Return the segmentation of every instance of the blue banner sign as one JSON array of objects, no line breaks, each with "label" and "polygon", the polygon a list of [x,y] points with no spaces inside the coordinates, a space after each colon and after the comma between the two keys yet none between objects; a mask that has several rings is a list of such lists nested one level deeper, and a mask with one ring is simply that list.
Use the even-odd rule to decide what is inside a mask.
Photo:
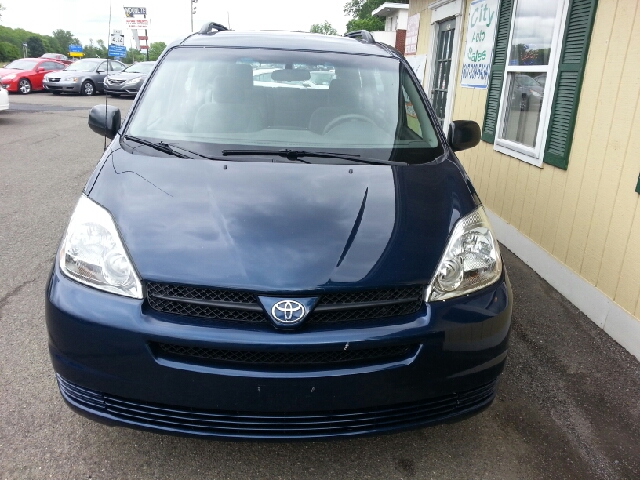
[{"label": "blue banner sign", "polygon": [[69,52],[77,53],[81,53],[83,52],[83,48],[82,45],[69,45]]},{"label": "blue banner sign", "polygon": [[108,56],[113,57],[122,57],[126,56],[126,48],[125,46],[115,45],[109,45],[108,52]]}]

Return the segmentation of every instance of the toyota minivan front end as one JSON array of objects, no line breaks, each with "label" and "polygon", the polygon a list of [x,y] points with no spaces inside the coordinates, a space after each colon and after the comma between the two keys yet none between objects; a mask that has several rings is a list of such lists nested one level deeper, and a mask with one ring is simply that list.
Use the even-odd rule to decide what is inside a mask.
[{"label": "toyota minivan front end", "polygon": [[[98,105],[92,111],[89,125],[113,138],[80,197],[58,251],[47,290],[46,313],[51,357],[63,398],[73,409],[98,421],[173,434],[240,439],[318,439],[390,432],[464,418],[491,405],[506,358],[511,321],[512,294],[497,242],[475,190],[453,151],[477,144],[477,124],[454,121],[446,138],[419,84],[404,59],[388,47],[369,42],[307,34],[214,32],[205,29],[166,50],[122,123],[118,109]],[[318,70],[331,77],[328,89],[298,88]],[[271,81],[254,84],[253,72],[271,69]]]}]

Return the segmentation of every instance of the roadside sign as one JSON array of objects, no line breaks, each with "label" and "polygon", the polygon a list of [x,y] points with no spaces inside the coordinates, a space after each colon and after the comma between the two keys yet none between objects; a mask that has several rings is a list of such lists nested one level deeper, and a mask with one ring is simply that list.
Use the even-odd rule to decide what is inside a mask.
[{"label": "roadside sign", "polygon": [[112,45],[119,46],[123,46],[124,48],[124,35],[123,35],[121,30],[115,30],[111,33],[110,37],[110,41],[109,44]]},{"label": "roadside sign", "polygon": [[149,19],[147,15],[147,11],[146,7],[124,7],[125,19],[125,24],[127,28],[134,29],[149,29]]},{"label": "roadside sign", "polygon": [[73,57],[81,57],[85,55],[81,52],[70,52],[70,56]]},{"label": "roadside sign", "polygon": [[[70,54],[71,53],[81,53],[83,52],[83,48],[82,45],[70,45],[68,46]],[[73,54],[72,56],[74,56]]]},{"label": "roadside sign", "polygon": [[108,56],[113,57],[122,57],[126,56],[126,48],[125,46],[113,45],[109,45],[108,52]]}]

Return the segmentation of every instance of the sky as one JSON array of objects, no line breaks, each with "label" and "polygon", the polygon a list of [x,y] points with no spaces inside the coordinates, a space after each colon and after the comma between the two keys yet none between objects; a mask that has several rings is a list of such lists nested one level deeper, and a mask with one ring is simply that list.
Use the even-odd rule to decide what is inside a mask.
[{"label": "sky", "polygon": [[[124,29],[124,7],[146,7],[151,23],[149,42],[160,41],[167,43],[190,32],[190,0],[131,0],[128,4],[121,1],[98,0],[90,2],[79,0],[58,0],[54,2],[41,0],[0,0],[6,9],[2,13],[1,25],[14,28],[21,28],[41,34],[50,34],[56,29],[70,30],[84,44],[88,44],[90,39],[102,39],[106,42],[109,29],[109,5],[112,10],[111,29],[121,29],[125,35],[125,46],[130,46],[131,32]],[[235,30],[297,30],[308,31],[312,24],[328,20],[340,34],[344,33],[348,19],[342,11],[347,0],[322,0],[311,2],[307,0],[279,0],[272,2],[261,0],[239,0],[222,2],[218,0],[198,0],[194,17],[194,29],[199,29],[205,22],[212,21],[226,25],[228,11],[231,28]]]}]

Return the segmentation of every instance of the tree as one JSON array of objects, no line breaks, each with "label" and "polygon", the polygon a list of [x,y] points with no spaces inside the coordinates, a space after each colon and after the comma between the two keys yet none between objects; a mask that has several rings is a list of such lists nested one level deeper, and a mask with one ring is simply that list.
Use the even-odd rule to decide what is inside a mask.
[{"label": "tree", "polygon": [[29,56],[34,57],[39,57],[46,53],[45,50],[42,39],[37,36],[32,36],[27,39],[27,47]]},{"label": "tree", "polygon": [[53,31],[52,36],[55,41],[55,46],[52,41],[51,47],[55,49],[55,53],[60,53],[65,54],[69,52],[69,45],[79,45],[80,41],[69,31],[65,31],[61,29],[56,29],[58,30]]},{"label": "tree", "polygon": [[2,18],[2,14],[1,12],[6,9],[5,8],[1,3],[0,5],[0,21]]},{"label": "tree", "polygon": [[149,60],[157,60],[162,53],[166,47],[166,44],[163,42],[154,42],[150,44],[149,49]]},{"label": "tree", "polygon": [[313,24],[310,29],[310,33],[317,33],[327,35],[337,35],[337,31],[326,19],[323,24]]},{"label": "tree", "polygon": [[[344,12],[353,18],[347,23],[347,31],[362,30],[377,31],[384,30],[385,24],[384,20],[378,17],[373,16],[372,12],[385,2],[385,0],[349,0],[344,6]],[[408,0],[399,0],[394,3],[409,3]]]},{"label": "tree", "polygon": [[383,31],[385,27],[385,22],[381,19],[377,17],[371,16],[369,18],[361,19],[354,19],[350,20],[347,24],[347,32],[354,31],[362,30],[373,31]]},{"label": "tree", "polygon": [[128,64],[132,64],[138,62],[143,61],[146,59],[146,55],[132,48],[128,48],[127,51],[126,56],[121,60],[125,63]]},{"label": "tree", "polygon": [[13,60],[17,59],[21,57],[21,53],[18,47],[17,47],[11,43],[7,42],[0,42],[0,61],[4,62]]}]

